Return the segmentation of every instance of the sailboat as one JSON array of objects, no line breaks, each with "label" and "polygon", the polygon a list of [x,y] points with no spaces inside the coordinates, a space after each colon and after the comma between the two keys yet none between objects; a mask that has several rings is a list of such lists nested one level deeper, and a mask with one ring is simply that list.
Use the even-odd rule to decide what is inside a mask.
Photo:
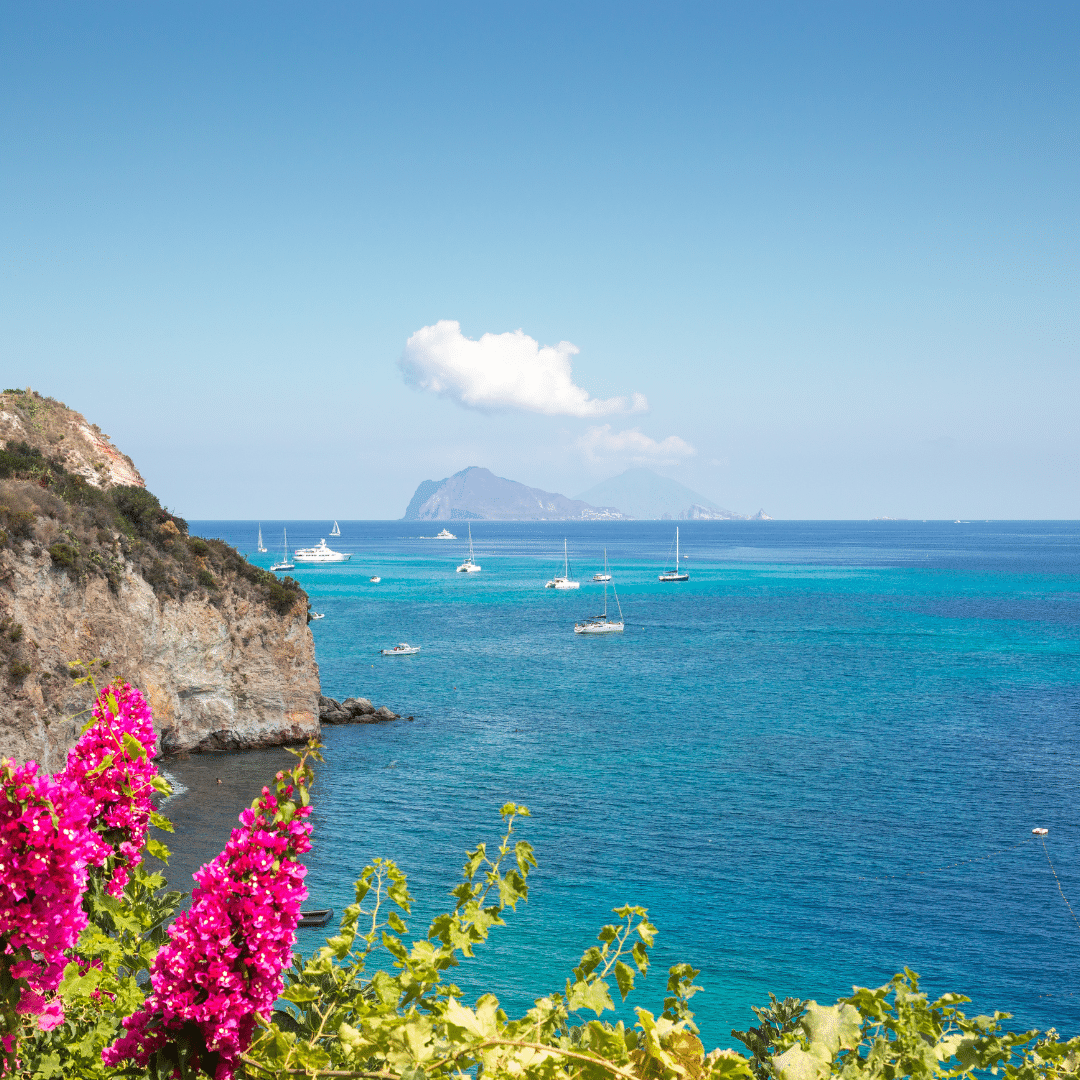
[{"label": "sailboat", "polygon": [[619,617],[617,621],[613,618],[609,619],[607,611],[607,584],[605,580],[604,589],[604,609],[602,614],[591,617],[580,623],[575,623],[574,632],[578,634],[595,634],[620,633],[624,631],[624,621],[616,589],[612,586],[619,612]]},{"label": "sailboat", "polygon": [[604,569],[602,573],[594,574],[593,579],[594,582],[607,582],[611,581],[611,575],[608,571],[606,553],[606,547],[604,550]]},{"label": "sailboat", "polygon": [[287,539],[287,527],[282,530],[284,535],[283,552],[281,561],[274,564],[270,567],[270,571],[278,571],[291,570],[295,568],[293,563],[289,561]]},{"label": "sailboat", "polygon": [[658,580],[661,582],[676,582],[687,581],[689,577],[687,572],[679,573],[679,531],[677,526],[675,544],[676,558],[674,571],[666,571],[659,575]]},{"label": "sailboat", "polygon": [[267,549],[264,544],[261,531],[261,522],[258,529],[257,552],[262,553],[266,553]]},{"label": "sailboat", "polygon": [[571,579],[568,562],[567,543],[564,537],[564,574],[555,576],[545,584],[545,588],[554,588],[560,590],[580,589],[580,582]]},{"label": "sailboat", "polygon": [[474,562],[473,553],[473,545],[471,535],[471,523],[469,526],[469,555],[464,562],[457,567],[457,573],[473,573],[481,571],[481,566]]},{"label": "sailboat", "polygon": [[329,535],[333,537],[337,537],[341,535],[341,532],[337,521],[335,520],[332,528]]}]

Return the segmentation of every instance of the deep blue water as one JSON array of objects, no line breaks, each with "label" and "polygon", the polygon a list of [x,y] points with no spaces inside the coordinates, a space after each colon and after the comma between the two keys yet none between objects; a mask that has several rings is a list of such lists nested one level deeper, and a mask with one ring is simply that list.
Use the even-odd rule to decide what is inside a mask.
[{"label": "deep blue water", "polygon": [[[652,974],[628,1002],[660,1010],[667,966],[683,959],[702,969],[695,1010],[706,1045],[730,1045],[729,1029],[747,1026],[769,990],[829,1001],[912,966],[932,993],[961,990],[975,999],[971,1011],[1009,1010],[1020,1024],[1080,1033],[1080,930],[1062,899],[1033,826],[1049,827],[1047,846],[1065,894],[1080,913],[1080,523],[682,523],[690,582],[659,584],[675,526],[664,522],[604,524],[473,523],[479,575],[454,574],[466,545],[418,538],[438,531],[431,523],[344,522],[336,547],[354,553],[349,565],[294,571],[325,620],[312,624],[325,694],[366,696],[416,721],[330,729],[316,795],[316,839],[308,879],[312,903],[345,906],[354,876],[377,854],[393,858],[407,871],[417,904],[410,929],[419,935],[457,881],[466,847],[499,836],[498,806],[508,799],[527,804],[534,815],[521,829],[539,857],[530,899],[452,979],[471,993],[491,988],[513,1014],[562,982],[614,905],[643,903],[660,929]],[[177,877],[209,855],[282,754],[274,752],[193,758],[169,767],[189,792],[170,801]],[[541,588],[560,563],[564,535],[578,576],[591,578],[606,548],[628,625],[625,635],[581,639],[571,625],[601,602],[599,585],[564,594]],[[192,522],[192,531],[254,552],[255,522]],[[317,541],[329,523],[287,522],[293,546]],[[382,658],[377,649],[403,640],[423,646],[414,658]],[[270,553],[250,558],[268,567],[284,523],[262,522]]]}]

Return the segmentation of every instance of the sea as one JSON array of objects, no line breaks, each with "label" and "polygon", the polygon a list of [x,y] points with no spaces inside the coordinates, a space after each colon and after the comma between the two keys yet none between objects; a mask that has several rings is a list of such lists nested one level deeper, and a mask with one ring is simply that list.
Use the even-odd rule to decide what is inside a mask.
[{"label": "sea", "polygon": [[[402,715],[394,723],[326,728],[314,796],[314,846],[308,858],[309,905],[342,908],[353,900],[353,881],[375,857],[392,858],[407,875],[414,900],[407,937],[424,938],[431,917],[449,908],[467,851],[483,840],[493,852],[501,833],[499,807],[510,800],[529,807],[514,834],[531,842],[538,862],[527,899],[451,977],[469,999],[490,990],[513,1017],[557,989],[620,904],[643,905],[658,930],[651,969],[618,1012],[632,1021],[634,1006],[661,1011],[668,966],[686,961],[701,971],[692,1004],[706,1047],[735,1045],[730,1030],[749,1027],[770,993],[828,1002],[912,968],[929,994],[965,993],[969,1012],[1009,1011],[1012,1027],[1080,1031],[1080,522],[680,522],[686,583],[660,583],[657,575],[674,562],[675,522],[470,523],[479,574],[454,572],[468,552],[466,521],[450,523],[456,541],[433,539],[443,522],[340,521],[341,538],[328,538],[329,522],[261,522],[268,553],[255,552],[258,521],[193,521],[192,533],[226,540],[265,568],[279,556],[284,526],[292,548],[327,540],[351,562],[292,571],[324,618],[311,624],[324,695],[365,697]],[[279,749],[168,761],[177,792],[164,809],[175,822],[171,883],[190,890],[190,872],[219,850],[237,817],[289,755]],[[626,632],[598,637],[575,636],[573,623],[602,609],[605,552]],[[543,588],[563,566],[564,539],[577,592]],[[299,949],[313,951],[331,927],[300,932]],[[412,657],[383,657],[379,651],[402,641],[421,647]]]}]

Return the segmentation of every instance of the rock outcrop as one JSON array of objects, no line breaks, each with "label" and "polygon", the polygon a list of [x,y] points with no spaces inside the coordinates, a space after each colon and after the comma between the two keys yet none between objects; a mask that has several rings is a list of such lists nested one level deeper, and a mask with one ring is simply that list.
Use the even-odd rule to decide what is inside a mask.
[{"label": "rock outcrop", "polygon": [[81,433],[108,440],[60,402],[6,390],[0,397],[0,644],[0,754],[39,761],[49,771],[59,768],[78,734],[92,696],[88,685],[76,685],[70,661],[101,659],[93,674],[100,684],[118,676],[144,689],[153,709],[161,747],[164,752],[239,749],[306,740],[319,733],[319,678],[308,620],[308,598],[297,585],[257,569],[221,541],[188,537],[186,522],[164,511],[120,452]]},{"label": "rock outcrop", "polygon": [[[401,718],[386,706],[376,708],[369,699],[350,697],[339,703],[336,699],[320,695],[319,702],[319,715],[322,722],[328,724],[379,723]],[[414,719],[410,715],[409,720]]]}]

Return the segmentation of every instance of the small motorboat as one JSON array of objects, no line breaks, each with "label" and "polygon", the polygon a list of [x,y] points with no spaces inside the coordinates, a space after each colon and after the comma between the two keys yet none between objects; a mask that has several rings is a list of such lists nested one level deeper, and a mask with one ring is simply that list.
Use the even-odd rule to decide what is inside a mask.
[{"label": "small motorboat", "polygon": [[381,576],[373,576],[368,580],[372,583],[377,584],[381,582]]},{"label": "small motorboat", "polygon": [[1038,828],[1033,828],[1032,833],[1037,836],[1043,836],[1048,835],[1048,829],[1046,828],[1036,827]]},{"label": "small motorboat", "polygon": [[301,909],[298,925],[299,928],[312,928],[325,926],[332,919],[335,910],[332,907],[323,909],[311,909],[307,910]]},{"label": "small motorboat", "polygon": [[399,656],[416,654],[420,651],[420,647],[416,646],[412,646],[407,643],[402,642],[389,649],[382,649],[381,654],[385,656]]},{"label": "small motorboat", "polygon": [[325,618],[325,614],[313,612],[312,610],[309,614],[309,621],[316,621]]}]

